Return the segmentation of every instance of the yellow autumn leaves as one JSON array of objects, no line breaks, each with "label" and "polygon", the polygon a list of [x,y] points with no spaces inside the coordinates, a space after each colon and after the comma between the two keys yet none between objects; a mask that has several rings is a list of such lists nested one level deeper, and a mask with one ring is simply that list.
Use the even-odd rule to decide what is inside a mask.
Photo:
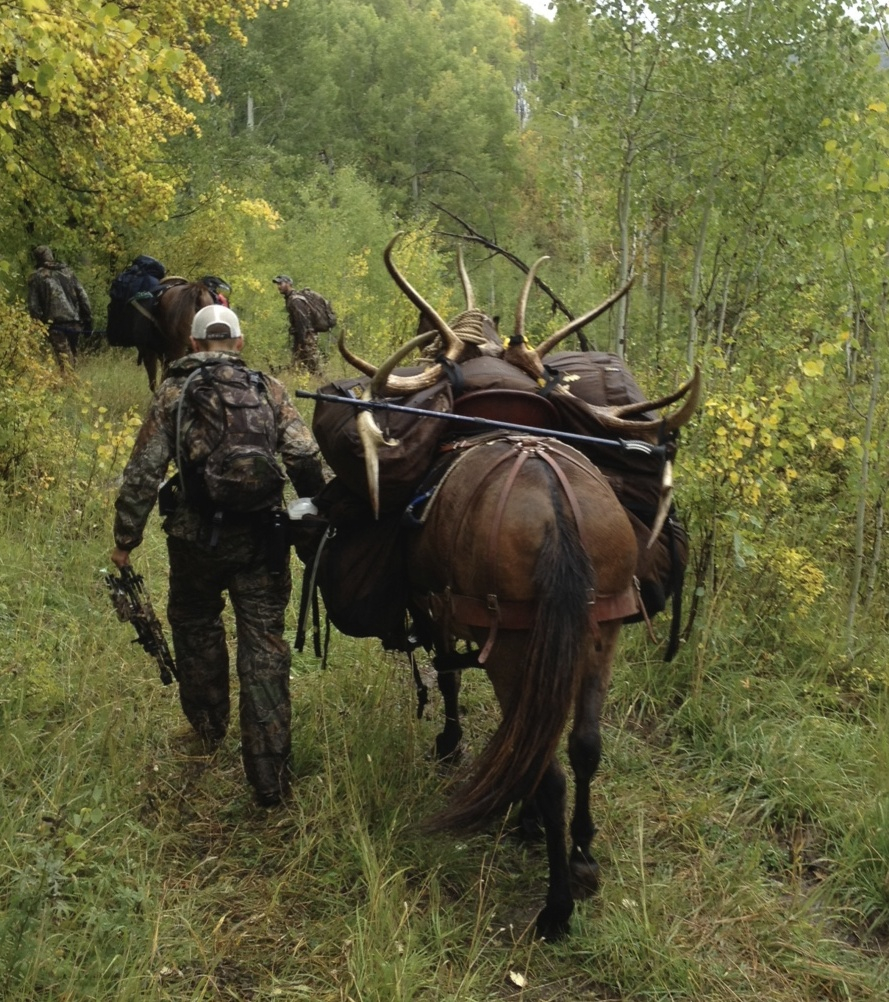
[{"label": "yellow autumn leaves", "polygon": [[5,200],[37,206],[50,218],[82,216],[98,229],[103,227],[111,250],[122,219],[129,223],[166,216],[175,192],[175,182],[156,154],[157,145],[194,127],[194,117],[182,104],[187,99],[199,101],[219,91],[197,51],[211,41],[211,29],[215,24],[243,43],[242,20],[254,17],[261,6],[277,6],[267,0],[233,0],[225,5],[202,0],[150,0],[135,7],[91,0],[18,0],[0,10],[0,161],[5,168],[0,177],[9,190]]}]

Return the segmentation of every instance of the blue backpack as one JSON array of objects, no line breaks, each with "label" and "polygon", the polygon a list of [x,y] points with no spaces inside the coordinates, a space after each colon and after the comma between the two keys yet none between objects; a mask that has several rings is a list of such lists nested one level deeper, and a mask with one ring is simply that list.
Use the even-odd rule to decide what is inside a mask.
[{"label": "blue backpack", "polygon": [[164,265],[159,261],[147,255],[140,255],[122,272],[112,281],[109,291],[109,301],[107,319],[107,339],[110,346],[137,347],[132,328],[133,319],[128,304],[138,296],[150,300],[152,293],[166,273]]}]

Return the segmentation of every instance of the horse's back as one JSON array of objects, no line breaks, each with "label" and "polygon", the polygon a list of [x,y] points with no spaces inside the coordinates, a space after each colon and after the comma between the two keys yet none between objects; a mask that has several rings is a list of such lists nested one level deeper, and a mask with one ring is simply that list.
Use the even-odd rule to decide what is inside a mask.
[{"label": "horse's back", "polygon": [[636,561],[636,542],[629,520],[605,477],[575,449],[553,440],[502,438],[475,446],[455,460],[432,503],[425,524],[414,543],[411,563],[415,586],[437,591],[447,588],[482,598],[494,593],[500,600],[525,601],[537,599],[536,569],[548,537],[560,533],[576,534],[576,543],[589,557],[598,593],[619,593],[631,584]]},{"label": "horse's back", "polygon": [[161,349],[158,353],[166,363],[183,356],[188,353],[192,322],[196,313],[202,308],[215,302],[213,295],[206,286],[199,282],[189,282],[176,276],[170,276],[161,283],[161,290],[155,309],[155,319],[159,334]]}]

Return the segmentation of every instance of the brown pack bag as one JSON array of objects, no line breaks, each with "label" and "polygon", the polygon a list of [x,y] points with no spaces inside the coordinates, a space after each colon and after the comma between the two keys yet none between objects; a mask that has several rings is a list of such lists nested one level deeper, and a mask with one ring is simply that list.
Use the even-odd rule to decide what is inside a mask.
[{"label": "brown pack bag", "polygon": [[[448,422],[440,418],[420,416],[379,409],[373,411],[374,418],[385,435],[397,442],[394,446],[381,446],[379,453],[380,514],[402,509],[411,499],[413,491],[433,461],[440,443],[449,431]],[[327,463],[347,488],[366,501],[370,500],[365,461],[356,421],[359,408],[354,405],[320,400],[316,403],[312,426],[313,433]],[[408,396],[391,399],[394,404],[430,411],[449,412],[453,410],[453,397],[450,384],[443,380],[429,388]],[[321,389],[322,394],[356,398],[369,384],[369,378],[334,381]],[[411,374],[420,370],[398,369],[397,374]]]},{"label": "brown pack bag", "polygon": [[[566,384],[572,396],[582,401],[599,406],[616,406],[642,402],[647,399],[624,362],[616,355],[603,352],[561,352],[545,358],[545,366],[554,372],[576,377]],[[591,443],[576,445],[608,478],[621,503],[650,526],[657,512],[664,459],[663,452],[650,453],[644,450],[620,449]],[[552,394],[550,398],[561,416],[567,431],[613,440],[615,433],[596,424],[581,407],[573,406],[571,400],[560,394]],[[641,414],[639,419],[657,421],[657,414]]]},{"label": "brown pack bag", "polygon": [[379,637],[386,646],[397,647],[405,643],[408,581],[404,557],[401,511],[390,512],[376,520],[366,499],[355,494],[337,477],[327,483],[315,500],[319,514],[299,520],[295,542],[298,555],[305,565],[301,598],[300,635],[304,637],[306,609],[314,597],[307,592],[318,588],[330,621],[340,633],[354,637]]},{"label": "brown pack bag", "polygon": [[[637,538],[638,554],[636,574],[645,611],[649,617],[663,611],[672,598],[671,629],[664,660],[670,661],[678,648],[681,616],[682,589],[688,558],[688,536],[674,508],[656,539],[649,545],[651,530],[658,509],[664,454],[652,454],[630,449],[612,449],[592,444],[578,447],[602,470],[627,513]],[[545,365],[552,371],[577,377],[567,384],[572,395],[586,402],[602,406],[638,403],[647,399],[624,362],[618,356],[603,352],[561,352],[545,358]],[[553,400],[568,430],[604,438],[613,437],[613,432],[591,425],[590,418],[560,395],[552,395]],[[664,442],[667,457],[675,453],[675,441]],[[657,422],[658,415],[650,413],[639,415]]]}]

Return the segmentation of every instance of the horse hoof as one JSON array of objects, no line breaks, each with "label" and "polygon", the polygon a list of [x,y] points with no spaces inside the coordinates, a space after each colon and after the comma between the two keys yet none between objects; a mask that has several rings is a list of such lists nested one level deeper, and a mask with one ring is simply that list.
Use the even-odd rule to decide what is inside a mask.
[{"label": "horse hoof", "polygon": [[442,764],[448,766],[456,766],[461,762],[463,751],[462,743],[459,739],[456,743],[450,740],[446,740],[440,735],[436,738],[435,745],[435,757]]},{"label": "horse hoof", "polygon": [[600,886],[600,869],[596,860],[588,857],[571,858],[570,867],[573,887],[580,897],[596,893]]},{"label": "horse hoof", "polygon": [[566,911],[564,907],[556,908],[548,905],[539,913],[536,924],[536,937],[550,942],[555,942],[567,936],[570,931],[570,917],[573,910],[573,903],[570,903]]}]

